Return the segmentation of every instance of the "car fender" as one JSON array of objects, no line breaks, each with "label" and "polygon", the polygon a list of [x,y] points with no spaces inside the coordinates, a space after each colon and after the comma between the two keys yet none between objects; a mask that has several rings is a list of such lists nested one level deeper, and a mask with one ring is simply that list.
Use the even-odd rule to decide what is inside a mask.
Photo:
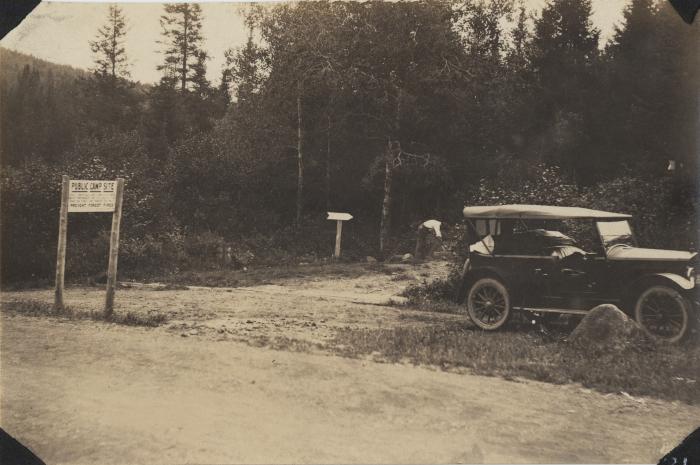
[{"label": "car fender", "polygon": [[488,276],[496,278],[500,280],[507,286],[509,285],[509,281],[506,275],[500,271],[497,267],[492,267],[479,267],[478,268],[470,267],[464,275],[464,279],[465,283],[472,280],[477,279]]},{"label": "car fender", "polygon": [[470,258],[467,256],[461,270],[461,279],[465,279],[471,267]]},{"label": "car fender", "polygon": [[645,275],[640,281],[650,278],[661,279],[674,284],[684,290],[690,290],[694,289],[696,284],[694,278],[689,279],[674,273],[652,273],[654,274]]},{"label": "car fender", "polygon": [[508,289],[509,285],[509,281],[506,278],[503,273],[499,272],[495,267],[480,267],[476,268],[469,266],[470,264],[465,263],[464,272],[462,276],[462,283],[458,290],[458,294],[456,299],[458,303],[463,303],[466,298],[467,290],[468,285],[473,282],[473,281],[482,277],[495,277],[505,284]]}]

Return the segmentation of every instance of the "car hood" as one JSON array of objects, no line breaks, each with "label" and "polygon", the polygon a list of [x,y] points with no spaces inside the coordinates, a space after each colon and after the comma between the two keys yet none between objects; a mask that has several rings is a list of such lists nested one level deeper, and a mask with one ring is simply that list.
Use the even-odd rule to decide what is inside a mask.
[{"label": "car hood", "polygon": [[620,246],[622,247],[614,247],[606,253],[609,260],[657,260],[687,262],[694,258],[698,254],[692,252],[671,250],[630,247]]}]

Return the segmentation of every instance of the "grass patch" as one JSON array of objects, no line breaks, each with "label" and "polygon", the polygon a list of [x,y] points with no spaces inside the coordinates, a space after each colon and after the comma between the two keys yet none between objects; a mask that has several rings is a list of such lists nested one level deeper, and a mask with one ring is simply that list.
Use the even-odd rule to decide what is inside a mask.
[{"label": "grass patch", "polygon": [[402,305],[416,310],[429,312],[446,313],[464,314],[465,310],[464,306],[456,302],[456,298],[458,291],[456,281],[452,273],[449,277],[430,280],[424,279],[423,281],[408,285],[400,295],[407,298],[407,301]]},{"label": "grass patch", "polygon": [[429,280],[425,279],[421,282],[410,285],[403,291],[401,295],[407,298],[409,304],[417,306],[423,306],[427,304],[443,302],[455,302],[459,289],[460,280],[458,275],[453,272],[448,277]]},{"label": "grass patch", "polygon": [[365,276],[369,273],[393,274],[397,268],[378,263],[332,263],[330,264],[317,264],[273,267],[265,268],[254,268],[246,271],[240,270],[188,271],[153,279],[154,282],[162,282],[169,286],[185,286],[189,285],[215,287],[243,287],[274,283],[287,280],[314,277],[343,278],[354,278]]},{"label": "grass patch", "polygon": [[155,312],[151,312],[144,314],[132,312],[120,313],[113,313],[110,315],[105,315],[103,311],[87,310],[78,310],[70,306],[66,306],[62,309],[57,309],[50,303],[42,301],[27,299],[20,299],[2,302],[2,309],[7,312],[29,316],[50,316],[71,319],[78,319],[99,321],[103,321],[123,325],[134,326],[157,327],[167,322],[167,315]]},{"label": "grass patch", "polygon": [[33,278],[19,281],[5,282],[2,283],[2,291],[6,292],[26,290],[33,289],[41,289],[53,287],[54,283],[51,279],[45,278]]},{"label": "grass patch", "polygon": [[94,318],[93,319],[106,321],[118,324],[132,326],[137,326],[156,327],[168,322],[168,317],[164,314],[153,312],[146,314],[135,313],[130,311],[124,314],[113,313],[110,317]]},{"label": "grass patch", "polygon": [[341,328],[328,348],[339,355],[357,357],[379,354],[381,360],[392,362],[407,361],[416,364],[432,365],[448,369],[459,367],[466,368],[477,374],[503,377],[507,379],[519,377],[557,384],[576,383],[603,392],[626,392],[632,395],[641,395],[681,401],[691,404],[700,404],[700,382],[697,378],[700,371],[700,346],[672,346],[658,347],[653,350],[627,350],[623,352],[596,354],[579,350],[564,342],[554,341],[536,332],[508,332],[486,333],[461,325],[436,327],[432,326],[419,328],[409,327],[379,330]]},{"label": "grass patch", "polygon": [[[651,343],[633,346],[619,352],[595,353],[577,348],[564,340],[580,320],[575,317],[560,318],[557,325],[551,323],[543,327],[535,316],[516,312],[506,330],[491,333],[481,331],[468,324],[464,325],[396,328],[376,331],[368,330],[341,330],[333,343],[343,350],[335,350],[350,357],[378,354],[387,361],[409,361],[415,364],[435,365],[445,368],[459,367],[466,368],[477,374],[509,378],[519,377],[558,384],[575,383],[606,393],[624,391],[632,395],[640,395],[700,404],[700,346],[695,339],[681,345],[659,345]],[[465,313],[464,305],[454,303],[460,281],[454,271],[447,278],[421,282],[408,287],[402,295],[407,297],[406,306],[417,310],[442,313]]]}]

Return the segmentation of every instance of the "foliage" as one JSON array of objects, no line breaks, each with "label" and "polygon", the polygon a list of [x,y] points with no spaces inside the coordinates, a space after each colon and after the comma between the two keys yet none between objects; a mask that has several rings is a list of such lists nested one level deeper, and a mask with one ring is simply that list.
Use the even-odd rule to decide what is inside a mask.
[{"label": "foliage", "polygon": [[514,177],[511,170],[505,171],[494,177],[482,179],[477,192],[465,203],[475,205],[516,203],[573,206],[578,206],[609,211],[631,214],[633,228],[642,245],[685,249],[697,247],[698,198],[693,185],[685,184],[682,179],[669,175],[660,178],[639,175],[629,172],[619,177],[588,186],[578,187],[565,177],[555,166],[531,166],[528,171],[524,166]]},{"label": "foliage", "polygon": [[[244,12],[249,39],[243,47],[229,51],[218,89],[206,79],[207,50],[201,33],[205,19],[196,3],[164,6],[162,81],[149,87],[126,80],[127,49],[104,40],[122,36],[127,21],[115,6],[94,40],[96,73],[89,74],[0,49],[0,132],[3,279],[52,278],[60,176],[95,178],[123,176],[126,180],[120,271],[131,275],[200,266],[202,244],[221,242],[252,254],[251,264],[327,258],[333,243],[333,226],[324,220],[326,210],[349,211],[355,218],[344,231],[343,248],[348,257],[378,256],[378,231],[384,225],[387,254],[405,252],[413,234],[411,224],[431,217],[458,224],[462,205],[513,202],[584,206],[631,213],[642,244],[678,248],[697,246],[696,109],[692,98],[698,78],[697,28],[683,27],[667,2],[632,0],[613,39],[604,45],[592,23],[590,0],[548,0],[537,13],[507,1],[307,2],[249,6]],[[104,264],[106,215],[71,216],[69,228],[71,277],[91,274]],[[669,159],[676,161],[677,171],[668,174]],[[387,165],[393,175],[387,188]]]},{"label": "foliage", "polygon": [[422,283],[410,285],[403,291],[402,295],[408,298],[408,301],[411,305],[420,307],[424,305],[446,302],[454,302],[459,290],[459,285],[461,281],[456,273],[452,273],[446,278],[441,278],[428,281],[423,281]]},{"label": "foliage", "polygon": [[693,186],[684,185],[682,181],[670,175],[662,178],[651,178],[624,176],[592,186],[585,190],[581,198],[582,205],[605,210],[625,212],[633,215],[632,228],[641,246],[685,250],[689,249],[698,250],[698,212],[700,212],[700,200]]}]

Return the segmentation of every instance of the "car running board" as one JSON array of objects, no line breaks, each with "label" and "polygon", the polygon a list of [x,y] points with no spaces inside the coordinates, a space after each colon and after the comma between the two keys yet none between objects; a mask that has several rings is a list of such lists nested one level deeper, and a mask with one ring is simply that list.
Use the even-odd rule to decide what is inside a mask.
[{"label": "car running board", "polygon": [[547,308],[523,307],[512,307],[517,310],[521,310],[538,313],[556,313],[565,314],[586,315],[590,310],[570,309]]}]

